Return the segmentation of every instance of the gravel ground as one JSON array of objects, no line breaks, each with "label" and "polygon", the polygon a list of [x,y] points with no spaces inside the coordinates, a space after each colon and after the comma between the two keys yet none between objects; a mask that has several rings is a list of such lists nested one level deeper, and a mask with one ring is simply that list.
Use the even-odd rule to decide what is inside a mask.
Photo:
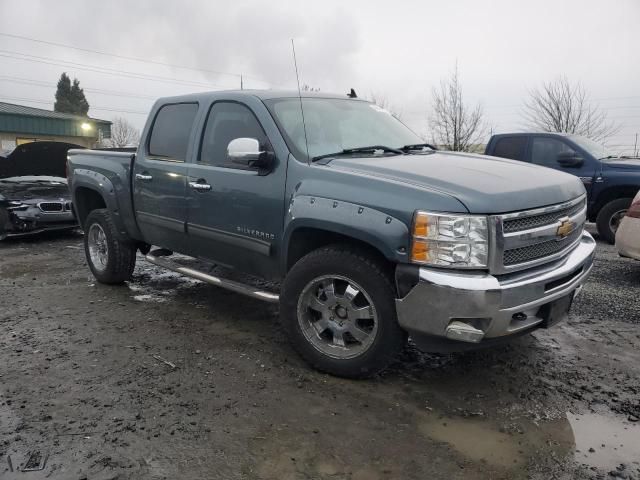
[{"label": "gravel ground", "polygon": [[[167,272],[140,260],[132,282],[119,288],[96,284],[86,267],[79,234],[2,242],[0,253],[0,479],[210,479],[320,479],[531,478],[535,479],[612,478],[640,479],[640,262],[619,258],[612,247],[599,242],[595,270],[575,304],[568,321],[549,330],[541,330],[502,348],[462,354],[426,355],[409,346],[394,365],[380,376],[366,381],[346,381],[312,371],[294,354],[277,322],[277,308]],[[46,459],[43,471],[21,472],[23,465],[33,466]]]}]

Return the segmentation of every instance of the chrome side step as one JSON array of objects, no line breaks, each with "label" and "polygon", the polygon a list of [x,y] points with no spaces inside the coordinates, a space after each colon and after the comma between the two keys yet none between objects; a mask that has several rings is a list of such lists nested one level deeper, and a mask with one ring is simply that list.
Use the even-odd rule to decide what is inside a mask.
[{"label": "chrome side step", "polygon": [[186,267],[177,264],[168,259],[147,254],[144,258],[151,263],[176,272],[231,291],[271,303],[279,303],[279,295],[274,293],[258,289],[253,286],[230,280],[225,279]]}]

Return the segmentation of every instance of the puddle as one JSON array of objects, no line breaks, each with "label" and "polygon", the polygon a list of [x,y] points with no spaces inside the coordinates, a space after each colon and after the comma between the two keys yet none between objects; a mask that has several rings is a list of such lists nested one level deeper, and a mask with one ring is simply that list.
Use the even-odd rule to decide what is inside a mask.
[{"label": "puddle", "polygon": [[156,295],[148,294],[144,294],[142,295],[134,295],[133,298],[135,301],[146,302],[150,302],[163,303],[167,301],[167,299]]},{"label": "puddle", "polygon": [[509,468],[519,466],[526,462],[526,457],[520,453],[521,446],[516,443],[511,435],[492,428],[486,421],[467,419],[445,418],[433,418],[421,425],[422,432],[434,440],[446,443],[465,456],[475,461],[485,461],[492,465]]},{"label": "puddle", "polygon": [[570,455],[573,450],[573,434],[568,421],[564,418],[538,425],[528,422],[519,424],[511,423],[508,428],[502,427],[490,420],[481,418],[455,417],[442,417],[435,415],[423,415],[425,421],[421,423],[420,429],[423,434],[436,441],[446,443],[452,448],[470,460],[505,469],[520,469],[525,467],[532,461],[536,460],[535,456],[554,458],[558,461]]},{"label": "puddle", "polygon": [[131,281],[127,284],[130,291],[133,293],[132,298],[136,301],[162,303],[168,300],[180,290],[191,287],[193,285],[202,283],[198,280],[190,278],[171,271],[162,270],[160,273],[152,272],[154,273],[144,272],[149,275],[148,279],[144,280],[142,284]]},{"label": "puddle", "polygon": [[567,416],[575,438],[576,450],[575,457],[576,461],[601,469],[609,470],[623,463],[640,462],[640,425],[631,422],[623,421],[611,416],[600,414],[591,414],[575,415],[568,412]]}]

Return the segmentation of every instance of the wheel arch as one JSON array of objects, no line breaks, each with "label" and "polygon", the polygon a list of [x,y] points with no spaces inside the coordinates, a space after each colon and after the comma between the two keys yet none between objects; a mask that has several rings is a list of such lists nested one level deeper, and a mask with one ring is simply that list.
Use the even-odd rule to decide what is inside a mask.
[{"label": "wheel arch", "polygon": [[634,198],[640,187],[631,185],[619,185],[617,186],[612,186],[605,189],[600,193],[589,215],[589,220],[593,222],[604,205],[605,205],[611,201],[620,198]]},{"label": "wheel arch", "polygon": [[71,188],[74,211],[81,227],[83,227],[87,217],[91,211],[100,208],[106,208],[109,212],[116,227],[118,237],[122,240],[129,240],[135,238],[137,234],[136,229],[132,230],[130,223],[135,220],[126,218],[134,213],[127,211],[122,214],[116,194],[116,190],[111,180],[107,177],[97,172],[85,170],[77,169],[74,173],[73,179],[71,183]]},{"label": "wheel arch", "polygon": [[380,211],[346,202],[340,202],[329,199],[303,196],[295,199],[290,206],[283,241],[282,271],[285,275],[300,258],[312,251],[330,244],[341,243],[364,249],[373,256],[391,266],[408,261],[408,251],[409,236],[407,226],[401,221]]},{"label": "wheel arch", "polygon": [[79,186],[74,190],[73,201],[74,211],[81,227],[83,227],[90,212],[97,209],[108,208],[105,200],[101,193],[95,189],[85,186]]}]

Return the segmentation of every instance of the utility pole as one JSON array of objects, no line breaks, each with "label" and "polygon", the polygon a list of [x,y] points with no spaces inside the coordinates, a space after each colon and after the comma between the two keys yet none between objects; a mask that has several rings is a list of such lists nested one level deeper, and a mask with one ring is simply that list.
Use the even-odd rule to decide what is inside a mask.
[{"label": "utility pole", "polygon": [[633,156],[636,157],[637,157],[639,153],[638,150],[637,146],[638,144],[638,133],[635,134],[634,152]]},{"label": "utility pole", "polygon": [[240,78],[240,89],[243,90],[243,76],[241,73]]}]

